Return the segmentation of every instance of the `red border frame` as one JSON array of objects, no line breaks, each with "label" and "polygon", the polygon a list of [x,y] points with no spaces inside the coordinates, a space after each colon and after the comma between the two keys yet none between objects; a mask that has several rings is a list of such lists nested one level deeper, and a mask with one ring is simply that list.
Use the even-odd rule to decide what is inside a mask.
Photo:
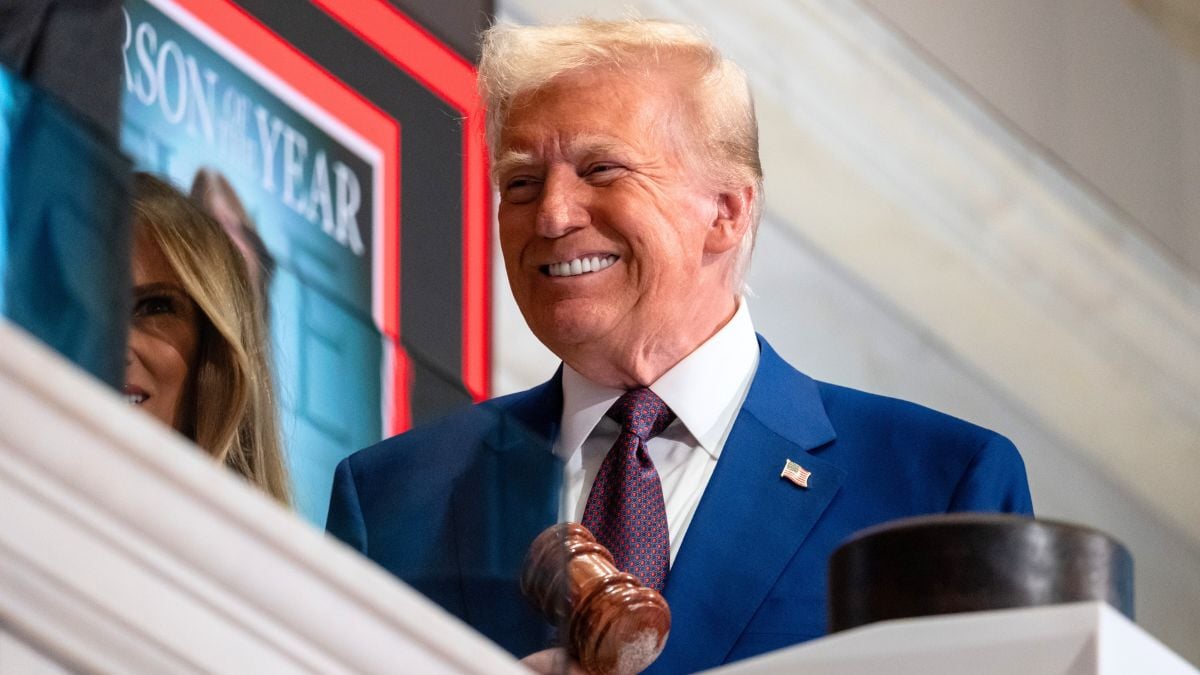
[{"label": "red border frame", "polygon": [[392,408],[388,431],[393,434],[407,429],[411,424],[408,358],[399,344],[401,332],[399,307],[400,279],[400,130],[399,123],[244,10],[228,0],[171,0],[273,73],[311,101],[335,116],[379,149],[383,155],[382,282],[384,286],[380,328],[392,350]]},{"label": "red border frame", "polygon": [[486,149],[483,137],[483,108],[477,94],[475,67],[385,0],[311,0],[318,6],[459,112],[465,117],[463,139],[463,238],[462,371],[464,384],[475,402],[487,399],[490,388],[489,352],[490,338],[490,287],[489,266],[490,189]]}]

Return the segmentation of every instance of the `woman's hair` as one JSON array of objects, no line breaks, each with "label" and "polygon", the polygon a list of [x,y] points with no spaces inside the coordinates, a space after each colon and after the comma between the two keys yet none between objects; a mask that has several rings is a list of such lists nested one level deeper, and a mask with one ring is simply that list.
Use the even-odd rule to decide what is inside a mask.
[{"label": "woman's hair", "polygon": [[[249,264],[257,266],[257,270],[251,270],[252,285],[256,287],[265,320],[269,312],[269,289],[275,273],[276,263],[257,231],[255,225],[228,179],[216,169],[205,167],[198,170],[194,176],[189,196],[201,209],[218,221],[235,240],[240,239],[250,254]],[[252,283],[257,272],[257,283]]]},{"label": "woman's hair", "polygon": [[243,256],[221,226],[171,185],[149,174],[137,172],[134,177],[134,232],[149,236],[160,248],[188,294],[200,309],[199,340],[195,365],[190,374],[190,410],[185,410],[183,433],[207,452],[283,504],[290,503],[288,478],[282,452],[272,380],[268,339],[260,300],[252,288]]},{"label": "woman's hair", "polygon": [[727,58],[695,27],[666,21],[639,19],[608,21],[585,19],[573,23],[547,26],[496,25],[483,32],[478,84],[486,111],[486,133],[494,164],[504,128],[517,96],[539,90],[561,76],[594,69],[616,69],[633,72],[668,66],[680,77],[681,88],[690,98],[695,137],[686,144],[698,152],[698,160],[723,188],[756,187],[750,209],[751,228],[742,245],[735,271],[735,286],[739,286],[751,255],[763,204],[763,176],[759,152],[758,131],[753,98],[743,69]]}]

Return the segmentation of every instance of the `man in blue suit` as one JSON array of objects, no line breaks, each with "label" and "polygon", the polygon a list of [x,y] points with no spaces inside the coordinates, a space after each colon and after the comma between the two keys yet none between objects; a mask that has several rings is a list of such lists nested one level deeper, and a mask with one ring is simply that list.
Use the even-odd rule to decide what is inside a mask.
[{"label": "man in blue suit", "polygon": [[826,631],[826,560],[840,541],[861,528],[904,516],[955,511],[1032,512],[1024,466],[1012,443],[992,432],[920,406],[814,381],[786,364],[758,334],[740,292],[761,207],[762,181],[752,100],[742,71],[689,27],[659,21],[587,22],[548,28],[495,27],[486,33],[480,77],[488,115],[488,134],[499,195],[500,240],[514,297],[533,333],[564,361],[552,380],[536,388],[485,403],[354,454],[336,470],[328,529],[518,656],[547,647],[548,629],[519,596],[516,577],[530,541],[555,521],[582,521],[614,552],[618,565],[662,590],[672,610],[672,631],[654,672],[693,672],[818,637]]}]

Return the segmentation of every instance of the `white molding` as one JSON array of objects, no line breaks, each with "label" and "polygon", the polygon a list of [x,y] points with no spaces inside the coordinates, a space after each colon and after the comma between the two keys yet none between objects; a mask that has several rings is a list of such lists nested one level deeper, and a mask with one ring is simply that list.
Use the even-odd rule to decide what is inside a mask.
[{"label": "white molding", "polygon": [[0,673],[6,673],[25,675],[67,675],[71,672],[62,665],[52,660],[28,643],[16,636],[9,633],[0,624]]},{"label": "white molding", "polygon": [[[853,0],[757,0],[747,3],[715,3],[698,0],[644,0],[628,4],[641,14],[700,24],[748,73],[757,98],[769,220],[795,232],[1018,405],[1200,547],[1200,495],[1194,487],[1200,459],[1200,284],[1145,241],[1135,223],[1000,119]],[[625,10],[597,11],[592,3],[564,0],[550,5],[534,0],[507,0],[500,8],[516,20],[541,23],[581,15],[621,16]]]},{"label": "white molding", "polygon": [[524,672],[509,655],[377,567],[285,511],[212,462],[193,445],[136,410],[7,322],[0,321],[0,564],[0,624],[52,658],[93,672],[172,672],[469,673]]},{"label": "white molding", "polygon": [[1154,673],[1158,675],[1197,675],[1198,671],[1109,605],[1094,601],[888,620],[862,626],[710,671],[730,675],[772,675],[777,673],[810,672],[834,675],[887,672],[891,675],[956,675],[969,672],[975,675],[1096,675]]}]

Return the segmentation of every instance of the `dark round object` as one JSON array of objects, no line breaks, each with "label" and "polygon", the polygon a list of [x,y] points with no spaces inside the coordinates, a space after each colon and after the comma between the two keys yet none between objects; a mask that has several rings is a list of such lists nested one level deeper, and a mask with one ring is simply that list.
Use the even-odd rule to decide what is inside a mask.
[{"label": "dark round object", "polygon": [[888,619],[1097,600],[1103,600],[1133,619],[1133,559],[1125,547],[1100,531],[1076,525],[1010,515],[962,513],[901,519],[863,530],[844,542],[831,556],[829,564],[829,623],[831,633]]}]

